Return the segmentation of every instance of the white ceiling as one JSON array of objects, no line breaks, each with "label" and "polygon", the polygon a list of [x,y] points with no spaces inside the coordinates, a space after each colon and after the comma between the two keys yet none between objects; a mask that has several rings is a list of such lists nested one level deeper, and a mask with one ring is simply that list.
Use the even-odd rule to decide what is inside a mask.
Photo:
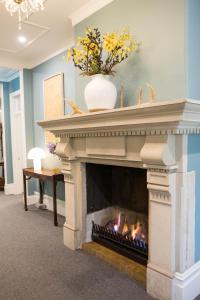
[{"label": "white ceiling", "polygon": [[[36,12],[29,17],[28,21],[24,21],[21,32],[18,29],[18,20],[17,15],[10,16],[10,14],[5,9],[4,4],[0,3],[0,67],[20,68],[25,67],[29,68],[39,63],[53,53],[65,48],[73,41],[73,30],[71,22],[70,15],[74,14],[83,7],[90,4],[100,2],[100,0],[46,0],[44,11]],[[23,45],[19,43],[17,39],[19,35],[23,35],[27,37],[27,43]]]}]

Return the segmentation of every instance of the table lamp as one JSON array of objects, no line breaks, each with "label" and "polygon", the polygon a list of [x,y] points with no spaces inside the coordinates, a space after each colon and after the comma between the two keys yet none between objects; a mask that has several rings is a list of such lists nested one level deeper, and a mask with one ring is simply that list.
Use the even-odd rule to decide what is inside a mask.
[{"label": "table lamp", "polygon": [[34,147],[36,148],[32,148],[28,153],[28,159],[33,159],[34,169],[34,171],[41,171],[41,159],[45,158],[46,155],[45,154],[44,150],[40,149],[42,148]]}]

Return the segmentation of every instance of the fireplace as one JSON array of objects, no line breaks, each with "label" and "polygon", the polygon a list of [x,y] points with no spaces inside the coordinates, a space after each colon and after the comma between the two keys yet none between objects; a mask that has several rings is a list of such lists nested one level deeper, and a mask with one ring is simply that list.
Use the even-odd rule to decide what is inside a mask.
[{"label": "fireplace", "polygon": [[[148,258],[146,272],[146,288],[148,293],[157,299],[168,300],[193,300],[200,292],[200,261],[196,261],[196,249],[195,245],[199,240],[199,236],[195,234],[195,227],[199,220],[195,217],[196,201],[195,187],[200,183],[194,167],[188,170],[188,160],[195,155],[189,151],[188,145],[192,139],[196,141],[200,132],[200,101],[181,99],[172,101],[147,104],[108,111],[72,116],[66,116],[56,120],[43,121],[39,123],[43,128],[52,132],[60,141],[56,148],[56,152],[62,161],[62,169],[65,179],[65,191],[66,221],[64,225],[64,244],[72,250],[79,249],[92,238],[102,238],[98,232],[102,232],[108,236],[110,232],[107,227],[113,231],[113,227],[119,224],[119,214],[131,225],[137,225],[137,219],[133,221],[126,220],[133,214],[142,214],[147,221],[148,237],[146,237]],[[148,188],[148,203],[142,198],[143,208],[140,207],[141,201],[132,202],[130,198],[121,200],[127,190],[141,199],[140,195],[136,195],[139,189],[132,187],[140,185],[132,179],[132,172],[145,177],[144,194]],[[93,177],[93,171],[97,166],[98,170],[94,176],[98,176],[99,187],[106,186],[104,193],[100,188],[94,193],[97,186],[87,192],[87,181]],[[118,180],[114,190],[109,187],[113,180]],[[115,238],[121,240],[121,233],[116,232]],[[88,180],[87,176],[88,167],[92,174]],[[138,219],[138,225],[143,224],[142,219]],[[102,216],[106,217],[108,213],[108,219],[104,222]],[[127,176],[126,184],[121,181]],[[199,154],[195,156],[198,164]],[[121,166],[126,169],[121,172]],[[113,172],[119,175],[112,176]],[[105,181],[105,177],[110,179]]]},{"label": "fireplace", "polygon": [[86,182],[87,204],[87,220],[86,224],[87,228],[87,241],[92,240],[116,251],[143,264],[147,264],[148,254],[148,201],[147,178],[147,173],[146,169],[133,168],[127,167],[96,164],[92,164],[86,163]]}]

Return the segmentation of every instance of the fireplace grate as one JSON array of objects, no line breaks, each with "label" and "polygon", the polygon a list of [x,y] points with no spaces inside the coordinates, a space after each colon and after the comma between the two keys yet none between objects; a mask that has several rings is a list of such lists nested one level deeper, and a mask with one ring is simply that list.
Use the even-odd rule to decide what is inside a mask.
[{"label": "fireplace grate", "polygon": [[92,221],[92,240],[109,248],[115,250],[115,251],[144,265],[147,265],[148,255],[148,244],[143,241],[135,239],[133,239],[127,236],[114,231],[112,231],[105,227],[94,223],[94,221]]}]

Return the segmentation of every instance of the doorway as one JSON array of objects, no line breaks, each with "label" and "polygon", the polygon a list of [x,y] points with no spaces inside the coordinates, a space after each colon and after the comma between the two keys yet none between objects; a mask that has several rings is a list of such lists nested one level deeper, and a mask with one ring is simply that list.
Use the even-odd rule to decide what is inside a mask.
[{"label": "doorway", "polygon": [[24,131],[22,101],[20,90],[10,94],[10,109],[11,131],[12,153],[13,175],[13,180],[14,184],[13,189],[13,194],[19,194],[23,192],[23,183],[22,170],[24,166],[24,161],[25,159],[24,154],[24,150],[23,152],[25,142],[24,137]]},{"label": "doorway", "polygon": [[5,183],[4,170],[4,165],[3,148],[3,134],[2,117],[2,105],[3,91],[2,84],[0,84],[0,191],[4,190]]}]

